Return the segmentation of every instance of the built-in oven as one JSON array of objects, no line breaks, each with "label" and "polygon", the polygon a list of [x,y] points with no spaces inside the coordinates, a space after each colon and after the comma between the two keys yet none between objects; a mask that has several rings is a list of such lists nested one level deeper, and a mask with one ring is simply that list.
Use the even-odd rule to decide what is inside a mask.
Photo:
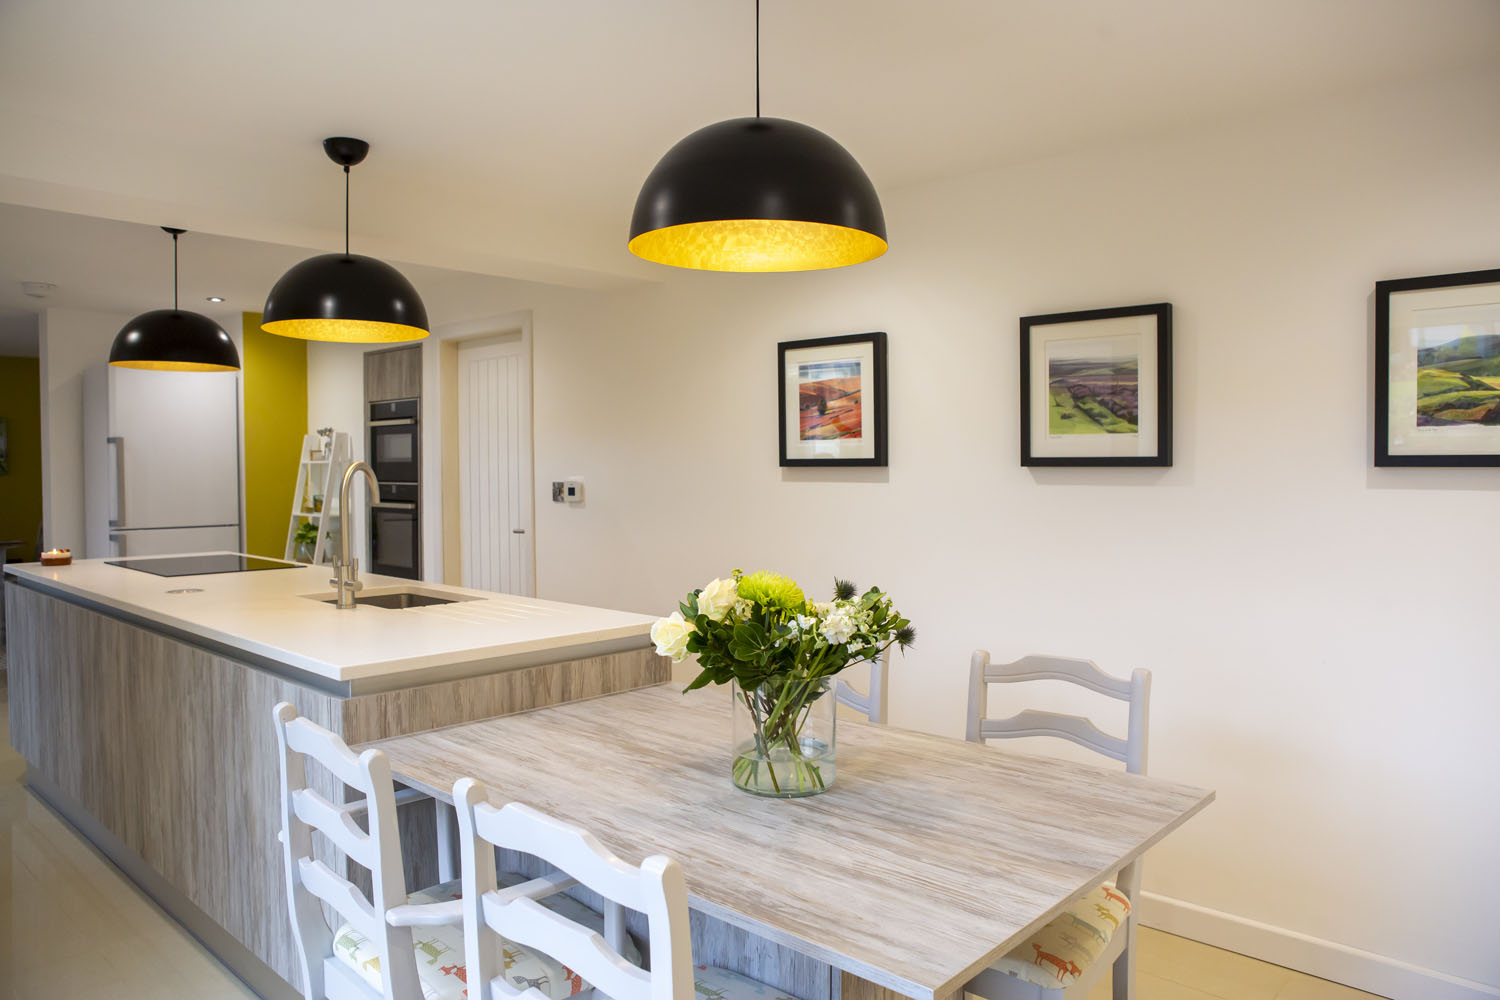
[{"label": "built-in oven", "polygon": [[379,499],[371,504],[369,517],[371,573],[411,579],[419,579],[420,556],[418,503],[419,488],[416,484],[387,483],[382,480],[379,489]]},{"label": "built-in oven", "polygon": [[369,404],[369,461],[380,483],[400,483],[413,484],[419,482],[419,400],[407,399],[373,403]]}]

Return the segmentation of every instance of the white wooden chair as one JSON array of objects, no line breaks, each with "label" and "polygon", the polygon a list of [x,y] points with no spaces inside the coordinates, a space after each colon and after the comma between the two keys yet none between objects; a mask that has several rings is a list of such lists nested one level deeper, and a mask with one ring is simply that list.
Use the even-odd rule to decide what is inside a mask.
[{"label": "white wooden chair", "polygon": [[[337,735],[299,716],[291,705],[281,702],[273,711],[283,755],[283,825],[290,912],[308,1000],[459,1000],[466,995],[463,920],[459,883],[449,880],[407,895],[395,811],[397,804],[427,798],[424,792],[394,788],[387,757],[375,749],[356,757]],[[547,1000],[564,1000],[590,987],[549,956],[508,942],[505,949],[506,964],[530,981],[548,981]],[[372,898],[312,855],[312,830],[321,831],[336,847],[372,872]],[[309,786],[304,757],[313,757],[339,781],[363,793],[363,799],[338,805]],[[573,898],[557,894],[544,903],[578,925],[604,929],[604,918]],[[325,921],[320,901],[332,907],[344,921],[335,930]],[[506,872],[498,878],[505,887],[525,881],[523,876]],[[628,935],[621,945],[628,958],[640,958]]]},{"label": "white wooden chair", "polygon": [[[515,972],[506,946],[523,945],[558,958],[610,1000],[791,1000],[785,993],[725,969],[693,966],[685,879],[678,862],[660,854],[648,857],[637,867],[620,860],[588,831],[515,801],[496,809],[476,780],[465,778],[455,783],[453,795],[458,814],[462,860],[465,952],[469,958],[468,979],[474,1000],[547,1000],[535,981]],[[603,935],[537,903],[540,899],[579,884],[605,899]],[[509,888],[496,888],[495,846],[532,855],[558,871]],[[626,907],[645,915],[649,933],[649,972],[624,954]]]},{"label": "white wooden chair", "polygon": [[[272,710],[281,750],[282,833],[290,915],[303,981],[305,1000],[422,1000],[411,923],[393,924],[386,918],[393,911],[411,912],[404,877],[396,815],[397,800],[387,758],[380,750],[367,750],[357,758],[337,735],[301,717],[291,705],[282,701]],[[314,856],[312,831],[319,831],[340,851],[370,871],[373,889],[370,897]],[[341,782],[363,794],[363,799],[339,804],[308,786],[306,757],[311,757]],[[425,917],[461,924],[461,910],[453,905]],[[345,922],[336,930],[329,927],[320,902],[332,907]],[[356,951],[367,956],[361,969],[341,957]],[[358,817],[365,815],[367,830],[361,830]],[[369,980],[378,976],[378,988]]]},{"label": "white wooden chair", "polygon": [[888,721],[888,688],[886,682],[886,674],[890,658],[890,647],[887,647],[880,657],[870,662],[869,677],[866,693],[861,693],[841,677],[835,679],[834,691],[837,702],[864,714],[870,722],[879,724]]},{"label": "white wooden chair", "polygon": [[[978,650],[972,654],[967,721],[968,741],[1041,736],[1068,740],[1125,764],[1128,773],[1145,774],[1151,672],[1136,668],[1129,679],[1112,678],[1089,660],[1032,655],[1007,664],[991,664],[988,651]],[[1042,929],[968,984],[966,991],[991,1000],[1074,1000],[1085,996],[1108,966],[1113,968],[1112,991],[1113,1000],[1133,1000],[1137,913],[1141,864],[1139,859],[1120,870],[1113,885],[1097,886]],[[987,699],[989,684],[1058,679],[1129,703],[1127,736],[1122,739],[1103,732],[1086,718],[1027,709],[1007,718],[988,718]]]}]

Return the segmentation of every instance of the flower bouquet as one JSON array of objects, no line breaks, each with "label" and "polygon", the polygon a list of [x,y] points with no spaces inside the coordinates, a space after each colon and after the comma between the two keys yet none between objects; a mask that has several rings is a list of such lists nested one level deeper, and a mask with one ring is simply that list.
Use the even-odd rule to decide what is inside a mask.
[{"label": "flower bouquet", "polygon": [[831,602],[809,602],[795,581],[764,571],[747,575],[736,569],[730,579],[717,579],[686,596],[678,611],[656,622],[650,633],[659,654],[678,662],[695,654],[702,672],[686,687],[687,692],[711,684],[730,684],[735,714],[733,782],[746,792],[781,797],[819,794],[834,785],[835,759],[833,677],[853,663],[878,659],[893,643],[904,649],[914,641],[915,631],[878,587],[859,595],[853,583],[836,579]]}]

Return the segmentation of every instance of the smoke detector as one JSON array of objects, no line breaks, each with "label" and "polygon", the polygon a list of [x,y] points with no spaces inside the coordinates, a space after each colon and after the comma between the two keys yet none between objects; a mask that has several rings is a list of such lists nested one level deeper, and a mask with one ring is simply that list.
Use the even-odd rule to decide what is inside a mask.
[{"label": "smoke detector", "polygon": [[21,286],[24,294],[34,298],[43,299],[55,292],[58,286],[52,283],[40,281],[22,281]]}]

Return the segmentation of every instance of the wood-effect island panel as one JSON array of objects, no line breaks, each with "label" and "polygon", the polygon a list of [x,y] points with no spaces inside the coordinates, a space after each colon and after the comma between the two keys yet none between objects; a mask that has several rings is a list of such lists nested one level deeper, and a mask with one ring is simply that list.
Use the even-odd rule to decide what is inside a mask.
[{"label": "wood-effect island panel", "polygon": [[844,994],[868,996],[874,986],[923,1000],[949,996],[1071,901],[1139,855],[1212,800],[1212,792],[1095,766],[1027,755],[883,726],[839,720],[837,786],[826,794],[796,801],[751,797],[730,784],[729,694],[707,690],[684,696],[676,686],[661,685],[594,700],[381,741],[398,779],[448,799],[455,779],[468,775],[485,783],[494,802],[520,801],[586,826],[630,864],[660,852],[682,863],[693,910],[847,973]]},{"label": "wood-effect island panel", "polygon": [[[10,580],[6,585],[11,743],[28,761],[28,781],[264,996],[288,995],[301,984],[288,919],[280,842],[279,753],[270,715],[273,705],[282,700],[352,744],[660,683],[670,668],[650,647],[588,659],[568,661],[347,698],[307,686]],[[434,882],[432,805],[423,802],[403,811],[403,835],[411,834],[407,875],[413,888]],[[331,777],[313,768],[320,792],[338,801],[347,797]],[[332,865],[346,864],[326,843],[321,855]],[[236,944],[261,964],[247,963]]]}]

